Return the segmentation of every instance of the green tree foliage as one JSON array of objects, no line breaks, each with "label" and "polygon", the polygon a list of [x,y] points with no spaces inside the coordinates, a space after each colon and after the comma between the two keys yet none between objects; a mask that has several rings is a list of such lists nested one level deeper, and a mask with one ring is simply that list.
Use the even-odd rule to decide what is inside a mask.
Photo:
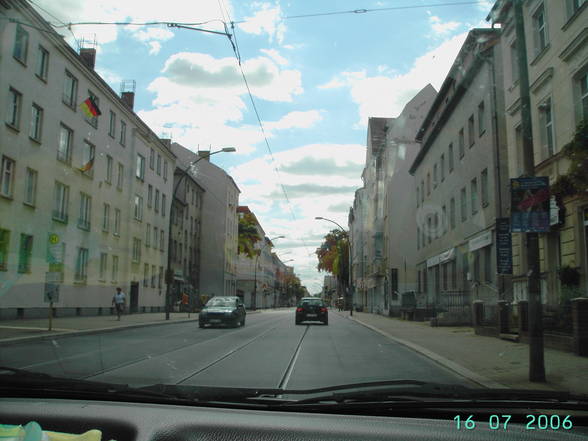
[{"label": "green tree foliage", "polygon": [[257,230],[255,217],[251,213],[247,213],[239,218],[238,229],[238,254],[242,254],[249,258],[253,258],[257,253],[254,247],[255,244],[262,239]]},{"label": "green tree foliage", "polygon": [[582,121],[578,126],[573,138],[563,149],[563,155],[570,160],[571,164],[567,173],[559,177],[551,187],[552,193],[561,198],[578,194],[582,194],[588,192],[588,174],[586,170],[588,170],[588,121]]},{"label": "green tree foliage", "polygon": [[320,247],[315,251],[318,258],[317,270],[322,271],[329,272],[337,277],[340,283],[346,286],[348,284],[349,266],[349,241],[347,233],[340,230],[331,230],[324,238],[324,240]]}]

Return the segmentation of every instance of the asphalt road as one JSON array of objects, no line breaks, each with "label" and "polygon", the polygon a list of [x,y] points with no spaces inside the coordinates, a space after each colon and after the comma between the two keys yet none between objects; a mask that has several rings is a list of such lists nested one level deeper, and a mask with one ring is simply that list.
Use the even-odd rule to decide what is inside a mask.
[{"label": "asphalt road", "polygon": [[294,309],[273,311],[247,315],[247,324],[241,328],[213,328],[199,329],[197,322],[180,323],[81,336],[61,336],[51,340],[26,342],[0,348],[0,365],[46,373],[58,376],[143,386],[157,383],[239,387],[299,389],[370,381],[408,379],[470,385],[466,380],[423,356],[361,325],[330,311],[329,326],[314,324],[295,325]]}]

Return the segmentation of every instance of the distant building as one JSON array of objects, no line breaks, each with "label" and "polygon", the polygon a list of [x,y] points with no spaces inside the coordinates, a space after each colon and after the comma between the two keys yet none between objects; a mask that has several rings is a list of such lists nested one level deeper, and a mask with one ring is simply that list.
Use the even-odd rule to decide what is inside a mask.
[{"label": "distant building", "polygon": [[192,162],[198,161],[191,172],[194,178],[204,190],[202,205],[202,216],[200,234],[200,295],[209,297],[224,295],[236,296],[237,276],[237,261],[238,227],[237,212],[239,189],[232,178],[221,168],[211,163],[209,159],[209,151],[195,153],[177,143],[172,143],[172,150],[178,156],[178,165],[185,168]]}]

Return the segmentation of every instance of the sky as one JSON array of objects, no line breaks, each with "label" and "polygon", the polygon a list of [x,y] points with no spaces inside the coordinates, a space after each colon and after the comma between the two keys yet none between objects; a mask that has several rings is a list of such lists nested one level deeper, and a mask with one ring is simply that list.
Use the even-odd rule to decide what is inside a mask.
[{"label": "sky", "polygon": [[[286,236],[274,241],[276,254],[289,263],[312,294],[320,291],[325,273],[318,272],[315,251],[333,224],[314,219],[318,216],[333,220],[345,227],[356,189],[362,186],[361,175],[365,160],[368,117],[395,117],[418,91],[430,83],[438,91],[470,28],[489,27],[485,20],[493,1],[421,0],[242,1],[214,0],[149,2],[135,0],[32,0],[33,5],[75,49],[80,40],[97,43],[96,70],[116,92],[124,79],[136,81],[135,112],[158,134],[195,151],[235,147],[237,152],[216,154],[211,160],[230,174],[241,190],[239,202],[254,211],[268,237]],[[231,40],[225,35],[158,24],[139,24],[153,22],[192,23],[192,28],[231,33]],[[122,22],[134,25],[85,24],[64,26],[82,22]],[[367,9],[366,13],[338,13]],[[243,78],[247,80],[252,101]]]}]

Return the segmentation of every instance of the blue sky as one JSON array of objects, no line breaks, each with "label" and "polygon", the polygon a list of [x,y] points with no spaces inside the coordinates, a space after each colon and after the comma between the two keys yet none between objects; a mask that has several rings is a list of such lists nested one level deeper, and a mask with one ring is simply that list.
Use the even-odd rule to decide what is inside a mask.
[{"label": "blue sky", "polygon": [[[98,40],[97,71],[118,92],[121,80],[132,79],[137,82],[135,110],[157,134],[171,136],[174,141],[194,150],[235,146],[237,153],[215,155],[214,162],[231,173],[241,190],[240,203],[253,209],[269,237],[284,235],[286,239],[276,240],[276,252],[291,264],[312,293],[320,290],[323,274],[317,272],[314,251],[332,224],[314,220],[315,215],[330,218],[345,226],[355,189],[361,186],[361,172],[365,158],[366,124],[369,116],[395,117],[415,93],[430,82],[438,90],[470,28],[482,26],[493,2],[485,0],[472,4],[441,6],[450,0],[326,1],[244,1],[214,0],[150,2],[110,0],[33,0],[50,22],[110,21],[141,22],[154,21],[204,23],[198,26],[209,30],[224,30],[222,22],[236,22],[234,32],[243,65],[274,158],[270,156],[242,79],[230,42],[225,36],[159,25],[139,26],[81,25],[58,29],[75,48],[75,39]],[[287,18],[296,15],[364,9],[381,9],[407,6],[412,8],[300,18]],[[282,187],[286,190],[289,202],[284,197]]]}]

